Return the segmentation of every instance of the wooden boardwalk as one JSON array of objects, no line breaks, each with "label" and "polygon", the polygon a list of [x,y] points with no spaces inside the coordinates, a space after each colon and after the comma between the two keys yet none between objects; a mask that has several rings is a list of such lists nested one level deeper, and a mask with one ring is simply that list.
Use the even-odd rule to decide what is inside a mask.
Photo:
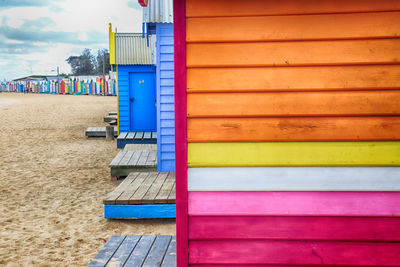
[{"label": "wooden boardwalk", "polygon": [[113,121],[117,121],[118,120],[118,116],[116,115],[109,115],[104,117],[104,122],[109,123]]},{"label": "wooden boardwalk", "polygon": [[[85,135],[88,137],[106,137],[106,127],[88,127],[85,132]],[[118,129],[115,125],[114,130],[114,134],[116,138],[118,135]]]},{"label": "wooden boardwalk", "polygon": [[114,191],[108,194],[103,201],[105,212],[105,218],[123,218],[127,219],[152,218],[175,218],[175,172],[164,173],[154,172],[135,172],[129,174]]},{"label": "wooden boardwalk", "polygon": [[117,139],[117,148],[123,148],[127,144],[156,144],[157,142],[157,133],[155,132],[121,132]]},{"label": "wooden boardwalk", "polygon": [[100,267],[111,266],[115,267],[130,266],[134,267],[138,266],[165,267],[176,267],[176,236],[167,236],[163,235],[159,236],[142,236],[138,235],[134,236],[119,236],[113,235],[107,242],[87,267]]},{"label": "wooden boardwalk", "polygon": [[151,150],[124,150],[120,151],[112,161],[109,166],[111,170],[111,177],[124,177],[129,175],[129,173],[136,171],[156,171],[157,167],[157,151]]}]

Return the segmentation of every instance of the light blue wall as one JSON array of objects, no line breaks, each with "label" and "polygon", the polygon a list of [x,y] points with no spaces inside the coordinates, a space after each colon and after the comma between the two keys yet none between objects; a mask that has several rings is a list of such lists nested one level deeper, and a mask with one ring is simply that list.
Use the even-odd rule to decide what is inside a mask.
[{"label": "light blue wall", "polygon": [[129,132],[131,127],[130,126],[130,120],[129,99],[129,72],[135,73],[142,72],[154,72],[156,68],[152,65],[118,65],[118,89],[119,111],[119,132]]},{"label": "light blue wall", "polygon": [[173,171],[175,170],[175,133],[174,110],[174,70],[173,23],[158,23],[156,26],[156,31],[157,71],[156,75],[157,85],[157,142],[158,164],[158,171],[162,172]]}]

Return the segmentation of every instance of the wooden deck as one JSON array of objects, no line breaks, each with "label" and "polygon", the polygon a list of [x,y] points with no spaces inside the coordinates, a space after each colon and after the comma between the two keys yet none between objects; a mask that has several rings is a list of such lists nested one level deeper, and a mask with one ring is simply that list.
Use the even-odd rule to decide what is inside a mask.
[{"label": "wooden deck", "polygon": [[109,123],[113,121],[115,121],[119,118],[118,117],[117,115],[109,115],[104,117],[104,122]]},{"label": "wooden deck", "polygon": [[124,266],[131,266],[172,267],[176,266],[176,236],[142,236],[138,235],[134,236],[119,236],[113,235],[101,249],[89,265],[87,267]]},{"label": "wooden deck", "polygon": [[117,139],[117,148],[123,148],[127,144],[156,144],[157,142],[157,133],[155,132],[121,132]]},{"label": "wooden deck", "polygon": [[124,177],[129,175],[129,173],[137,171],[156,171],[157,167],[157,151],[151,150],[124,150],[120,151],[112,161],[109,166],[111,170],[111,177]]},{"label": "wooden deck", "polygon": [[105,212],[105,218],[133,219],[148,218],[175,218],[175,172],[164,173],[154,172],[135,172],[129,174],[114,191],[108,194],[103,201]]},{"label": "wooden deck", "polygon": [[[85,132],[85,135],[88,137],[106,137],[106,127],[88,127]],[[116,127],[114,127],[114,134],[116,138],[118,135],[118,128]]]},{"label": "wooden deck", "polygon": [[108,115],[112,116],[111,115],[117,116],[118,115],[117,111],[110,111]]}]

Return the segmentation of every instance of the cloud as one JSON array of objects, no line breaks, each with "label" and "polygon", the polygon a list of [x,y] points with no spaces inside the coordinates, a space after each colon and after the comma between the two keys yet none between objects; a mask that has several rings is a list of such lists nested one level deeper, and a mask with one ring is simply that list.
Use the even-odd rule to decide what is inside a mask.
[{"label": "cloud", "polygon": [[[0,0],[0,8],[10,8],[19,7],[38,6],[44,6],[51,5],[56,1],[54,0]],[[60,0],[55,0],[58,1]]]}]

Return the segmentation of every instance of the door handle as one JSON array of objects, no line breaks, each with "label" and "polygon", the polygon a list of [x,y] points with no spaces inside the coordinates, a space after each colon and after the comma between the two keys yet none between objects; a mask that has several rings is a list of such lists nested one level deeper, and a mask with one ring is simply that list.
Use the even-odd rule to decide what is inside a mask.
[{"label": "door handle", "polygon": [[131,97],[130,100],[132,102],[134,102],[134,97]]}]

